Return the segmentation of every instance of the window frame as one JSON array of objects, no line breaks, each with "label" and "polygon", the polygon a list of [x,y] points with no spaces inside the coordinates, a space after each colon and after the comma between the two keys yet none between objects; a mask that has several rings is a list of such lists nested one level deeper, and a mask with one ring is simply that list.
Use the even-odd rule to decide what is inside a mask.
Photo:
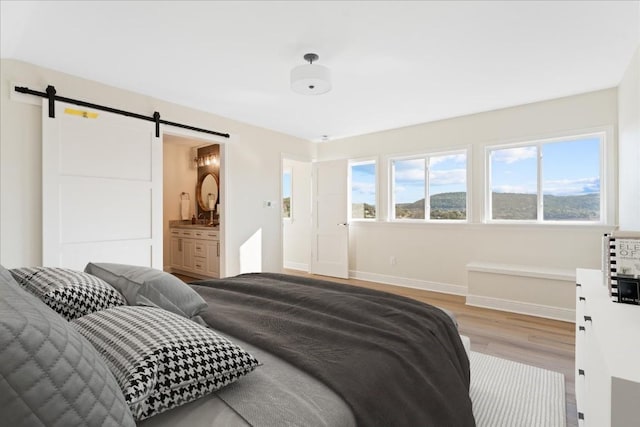
[{"label": "window frame", "polygon": [[[523,224],[540,225],[596,226],[604,226],[611,225],[611,221],[615,214],[615,182],[613,160],[613,151],[612,135],[613,131],[611,127],[598,127],[600,128],[587,129],[554,134],[549,136],[503,143],[485,145],[484,149],[485,173],[484,215],[483,222],[487,224],[506,224],[519,225]],[[600,187],[599,201],[600,217],[598,221],[580,220],[544,220],[543,167],[543,145],[549,144],[574,141],[591,137],[600,137],[599,159]],[[494,151],[522,147],[536,147],[536,210],[536,220],[498,219],[492,219],[492,185],[491,180],[492,172],[491,153]]]},{"label": "window frame", "polygon": [[[348,190],[347,217],[349,222],[355,221],[356,222],[376,222],[381,220],[380,212],[380,188],[379,184],[380,180],[380,174],[378,157],[364,157],[366,158],[348,159]],[[374,182],[375,186],[375,204],[376,214],[375,218],[354,218],[352,215],[352,166],[367,164],[370,164],[373,163],[375,167],[375,178]]]},{"label": "window frame", "polygon": [[[388,173],[389,177],[388,188],[388,221],[393,223],[404,224],[414,223],[418,224],[433,223],[460,224],[467,224],[471,223],[471,156],[472,151],[470,146],[450,149],[424,152],[416,154],[393,156],[388,157]],[[429,169],[430,158],[448,156],[462,154],[465,154],[465,190],[466,198],[465,209],[466,215],[465,219],[431,219],[430,186],[430,167]],[[395,217],[395,172],[394,161],[417,160],[422,158],[425,162],[425,176],[424,180],[425,190],[425,219],[399,219]]]}]

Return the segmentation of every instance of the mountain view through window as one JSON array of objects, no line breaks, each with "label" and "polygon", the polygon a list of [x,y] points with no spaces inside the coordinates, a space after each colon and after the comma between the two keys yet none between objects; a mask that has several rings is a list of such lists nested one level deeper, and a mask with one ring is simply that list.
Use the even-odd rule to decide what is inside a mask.
[{"label": "mountain view through window", "polygon": [[601,186],[600,156],[602,140],[601,135],[592,135],[577,139],[549,142],[517,147],[491,150],[490,155],[491,179],[491,219],[498,220],[586,221],[600,221],[600,200]]}]

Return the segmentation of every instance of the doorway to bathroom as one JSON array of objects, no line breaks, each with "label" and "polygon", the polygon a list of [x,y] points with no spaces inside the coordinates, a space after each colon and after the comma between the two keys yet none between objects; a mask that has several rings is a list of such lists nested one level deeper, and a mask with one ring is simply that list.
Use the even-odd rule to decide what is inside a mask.
[{"label": "doorway to bathroom", "polygon": [[225,141],[221,138],[178,129],[164,129],[162,137],[163,155],[163,269],[168,272],[176,273],[196,279],[211,277],[224,277],[226,269],[225,242],[226,218]]}]

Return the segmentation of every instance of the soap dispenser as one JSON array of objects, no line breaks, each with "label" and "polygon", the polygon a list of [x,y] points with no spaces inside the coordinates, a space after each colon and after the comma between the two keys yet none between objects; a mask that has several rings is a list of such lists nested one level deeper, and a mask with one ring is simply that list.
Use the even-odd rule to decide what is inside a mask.
[{"label": "soap dispenser", "polygon": [[192,216],[191,222],[192,224],[196,224],[196,218],[194,213]]}]

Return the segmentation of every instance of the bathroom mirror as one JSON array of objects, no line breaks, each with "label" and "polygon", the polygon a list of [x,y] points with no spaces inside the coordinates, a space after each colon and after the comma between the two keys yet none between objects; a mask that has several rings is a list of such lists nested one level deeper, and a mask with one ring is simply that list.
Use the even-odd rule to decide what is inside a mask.
[{"label": "bathroom mirror", "polygon": [[200,208],[204,211],[214,211],[218,198],[218,183],[216,177],[211,172],[202,176],[197,184],[196,195]]}]

